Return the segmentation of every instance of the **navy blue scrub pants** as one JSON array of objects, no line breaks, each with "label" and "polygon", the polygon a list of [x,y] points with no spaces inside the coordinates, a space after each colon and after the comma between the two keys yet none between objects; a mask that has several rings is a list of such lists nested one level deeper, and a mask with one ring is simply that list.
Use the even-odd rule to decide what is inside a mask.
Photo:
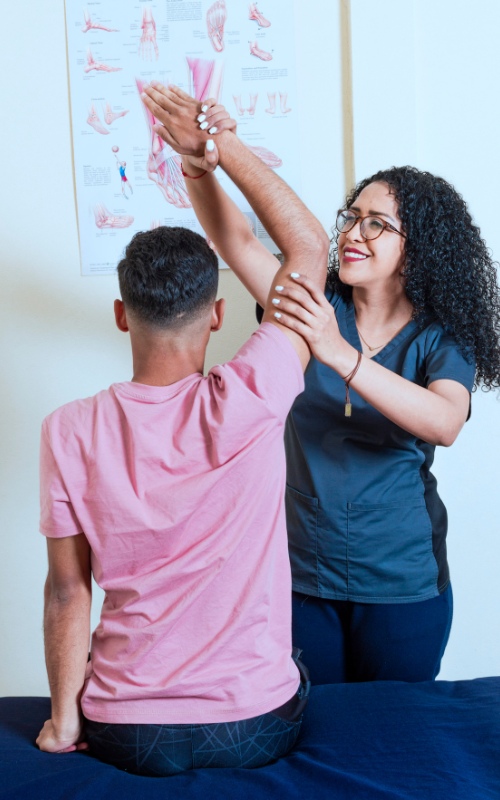
[{"label": "navy blue scrub pants", "polygon": [[440,664],[450,633],[453,608],[452,590],[450,585],[443,593],[432,599],[415,603],[371,604],[323,599],[294,592],[292,603],[293,645],[301,649],[308,665],[312,684],[319,684],[387,680],[415,682],[435,679],[440,669]]}]

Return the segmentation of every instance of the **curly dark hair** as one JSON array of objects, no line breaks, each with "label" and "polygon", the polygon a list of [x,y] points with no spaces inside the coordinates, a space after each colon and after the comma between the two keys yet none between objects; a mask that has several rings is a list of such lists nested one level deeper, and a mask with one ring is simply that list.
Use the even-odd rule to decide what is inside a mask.
[{"label": "curly dark hair", "polygon": [[[415,319],[430,315],[442,324],[445,330],[455,338],[462,353],[470,361],[476,361],[475,389],[480,384],[485,391],[500,386],[500,296],[498,287],[496,265],[460,194],[444,179],[408,166],[383,170],[360,182],[346,198],[346,209],[351,206],[364,188],[374,182],[386,183],[397,201],[405,239],[405,263],[403,271],[406,295],[413,306]],[[337,244],[338,234],[333,234],[327,285],[346,299],[351,298],[352,288],[340,280]]]}]

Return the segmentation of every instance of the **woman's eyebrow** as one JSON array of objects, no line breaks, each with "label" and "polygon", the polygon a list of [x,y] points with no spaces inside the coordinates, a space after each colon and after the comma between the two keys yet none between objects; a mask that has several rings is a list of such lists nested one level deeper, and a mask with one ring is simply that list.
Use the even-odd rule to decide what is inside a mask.
[{"label": "woman's eyebrow", "polygon": [[[386,217],[394,222],[396,221],[393,217],[388,214],[387,213],[373,210],[369,210],[368,213],[369,216],[382,216]],[[349,209],[358,212],[360,211],[360,208],[355,206],[350,206]]]}]

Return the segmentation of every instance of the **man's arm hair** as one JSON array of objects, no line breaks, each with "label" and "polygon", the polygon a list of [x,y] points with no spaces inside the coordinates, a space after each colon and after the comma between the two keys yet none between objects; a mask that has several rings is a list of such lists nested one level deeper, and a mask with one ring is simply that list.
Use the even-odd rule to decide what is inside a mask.
[{"label": "man's arm hair", "polygon": [[[263,321],[276,324],[274,315],[277,309],[272,303],[273,297],[280,297],[274,291],[275,285],[286,285],[290,283],[290,272],[308,275],[322,289],[325,283],[329,240],[321,225],[288,185],[247,148],[235,135],[229,132],[223,132],[217,142],[221,166],[246,197],[255,212],[283,255],[284,264],[277,272],[266,302]],[[301,360],[303,367],[307,365],[310,356],[309,349],[302,337],[280,325],[281,330],[289,337]]]},{"label": "man's arm hair", "polygon": [[[81,720],[80,699],[84,683],[90,637],[91,584],[90,547],[84,534],[60,538],[47,538],[49,568],[45,588],[44,627],[45,655],[52,702],[51,723],[52,738],[67,739],[71,732],[75,732],[74,738],[79,738],[76,732],[81,732]],[[42,730],[40,749],[51,749],[43,739]]]}]

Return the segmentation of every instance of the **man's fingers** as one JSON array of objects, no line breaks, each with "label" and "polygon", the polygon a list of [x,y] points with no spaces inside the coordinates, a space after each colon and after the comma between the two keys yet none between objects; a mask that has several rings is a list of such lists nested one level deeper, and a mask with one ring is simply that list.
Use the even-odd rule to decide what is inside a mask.
[{"label": "man's fingers", "polygon": [[177,150],[178,146],[178,142],[176,140],[165,126],[160,124],[155,124],[152,129],[157,133],[160,138],[173,148]]},{"label": "man's fingers", "polygon": [[161,89],[155,88],[151,85],[145,87],[140,97],[144,100],[146,96],[161,109],[168,112],[172,112],[176,110],[177,107],[172,98],[172,94],[170,90],[163,87]]},{"label": "man's fingers", "polygon": [[160,106],[146,93],[141,94],[141,99],[144,104],[154,117],[161,120],[168,120],[168,112]]},{"label": "man's fingers", "polygon": [[[171,100],[180,104],[187,104],[198,105],[198,101],[194,98],[175,85],[169,83],[168,89],[171,94]],[[156,86],[156,82],[152,82],[152,86]]]},{"label": "man's fingers", "polygon": [[76,746],[76,750],[79,751],[84,751],[89,749],[89,746],[87,742],[81,741],[83,742],[79,742]]}]

